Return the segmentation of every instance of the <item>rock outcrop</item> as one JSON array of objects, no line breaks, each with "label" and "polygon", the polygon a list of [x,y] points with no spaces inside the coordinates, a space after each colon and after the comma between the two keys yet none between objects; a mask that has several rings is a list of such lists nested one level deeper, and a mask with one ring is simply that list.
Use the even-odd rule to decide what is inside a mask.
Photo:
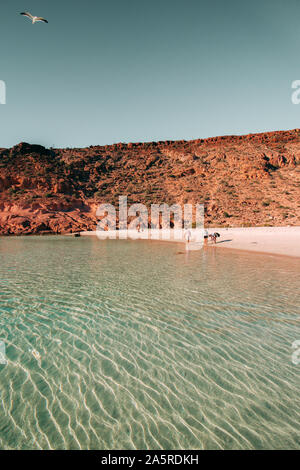
[{"label": "rock outcrop", "polygon": [[111,145],[69,149],[47,149],[42,146],[21,143],[10,149],[0,149],[0,235],[17,234],[67,233],[96,229],[96,210],[98,204],[105,202],[117,204],[119,195],[128,195],[128,203],[140,202],[149,206],[153,203],[205,203],[205,221],[207,226],[278,225],[298,225],[300,220],[300,129],[289,131],[273,132],[240,136],[226,136],[188,141],[167,141],[144,143],[122,143]]}]

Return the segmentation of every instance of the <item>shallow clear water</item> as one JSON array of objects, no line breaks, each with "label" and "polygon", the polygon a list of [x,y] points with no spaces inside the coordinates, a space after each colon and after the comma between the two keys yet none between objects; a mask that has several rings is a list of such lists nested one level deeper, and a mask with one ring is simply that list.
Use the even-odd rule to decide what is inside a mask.
[{"label": "shallow clear water", "polygon": [[[300,323],[299,260],[212,248],[204,251],[185,253],[180,245],[155,242],[104,241],[63,237],[0,238],[0,338],[6,345],[7,365],[0,365],[0,448],[65,449],[177,449],[300,448],[300,366],[292,363],[292,343],[300,337]],[[32,350],[38,351],[40,359],[33,356]]]}]

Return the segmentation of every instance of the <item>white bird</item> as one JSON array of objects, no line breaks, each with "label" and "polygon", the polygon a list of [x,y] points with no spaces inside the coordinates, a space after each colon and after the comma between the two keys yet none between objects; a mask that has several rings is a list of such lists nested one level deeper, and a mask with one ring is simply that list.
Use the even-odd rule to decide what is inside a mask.
[{"label": "white bird", "polygon": [[49,22],[45,19],[41,17],[34,16],[27,12],[24,12],[20,13],[21,15],[26,16],[30,19],[32,20],[32,24],[33,24],[39,21],[46,23],[47,23]]}]

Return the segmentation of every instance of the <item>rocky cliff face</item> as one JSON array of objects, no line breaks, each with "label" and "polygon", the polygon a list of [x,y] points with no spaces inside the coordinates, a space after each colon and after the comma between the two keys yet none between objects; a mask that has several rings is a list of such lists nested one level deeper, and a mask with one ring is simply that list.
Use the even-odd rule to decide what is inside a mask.
[{"label": "rocky cliff face", "polygon": [[275,132],[242,136],[228,136],[188,141],[166,141],[160,142],[119,144],[78,149],[47,149],[41,146],[21,143],[10,149],[0,149],[0,234],[68,233],[81,230],[94,230],[96,225],[96,207],[103,202],[118,203],[118,195],[127,195],[129,204],[139,202],[149,205],[153,203],[205,203],[205,221],[207,226],[273,225],[299,225],[300,218],[300,129],[291,131]]}]

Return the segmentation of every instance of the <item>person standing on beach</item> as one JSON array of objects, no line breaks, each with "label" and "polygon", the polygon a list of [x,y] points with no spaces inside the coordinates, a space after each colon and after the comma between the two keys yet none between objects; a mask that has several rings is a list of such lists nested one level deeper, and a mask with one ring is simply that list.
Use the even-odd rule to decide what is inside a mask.
[{"label": "person standing on beach", "polygon": [[204,231],[204,244],[207,245],[208,243],[208,238],[209,236],[208,231],[206,228]]},{"label": "person standing on beach", "polygon": [[189,229],[187,229],[185,233],[185,238],[188,244],[190,242],[191,238],[191,230]]}]

